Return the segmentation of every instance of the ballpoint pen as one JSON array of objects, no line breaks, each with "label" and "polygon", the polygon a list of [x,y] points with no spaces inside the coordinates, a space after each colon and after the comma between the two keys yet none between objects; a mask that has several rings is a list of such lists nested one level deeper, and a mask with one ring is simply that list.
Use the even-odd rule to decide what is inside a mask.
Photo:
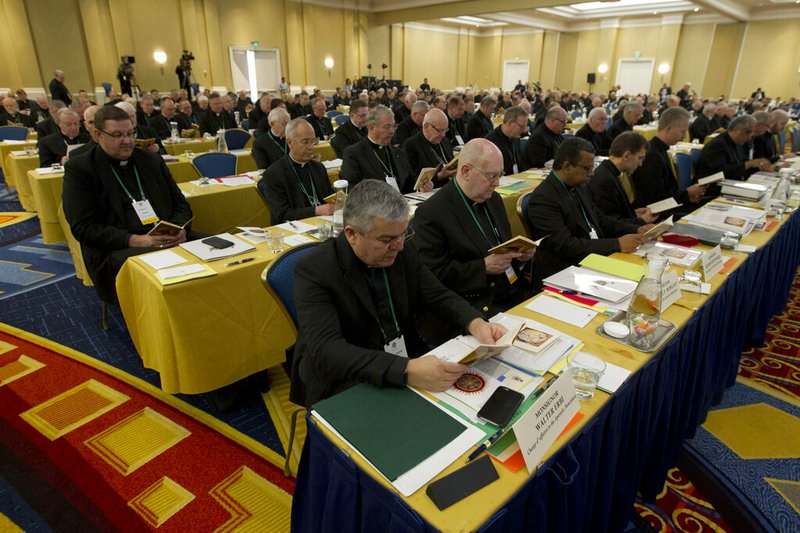
[{"label": "ballpoint pen", "polygon": [[505,430],[501,429],[495,433],[490,437],[486,440],[468,456],[465,462],[468,463],[476,458],[505,434]]},{"label": "ballpoint pen", "polygon": [[242,264],[250,262],[255,260],[255,257],[249,257],[251,258],[247,258],[231,262],[224,265],[226,267],[228,267]]},{"label": "ballpoint pen", "polygon": [[552,384],[557,378],[559,376],[555,376],[551,378],[550,378],[544,385],[535,391],[532,397],[535,399],[539,398]]},{"label": "ballpoint pen", "polygon": [[298,229],[298,226],[295,225],[293,221],[288,221],[289,226],[296,230]]}]

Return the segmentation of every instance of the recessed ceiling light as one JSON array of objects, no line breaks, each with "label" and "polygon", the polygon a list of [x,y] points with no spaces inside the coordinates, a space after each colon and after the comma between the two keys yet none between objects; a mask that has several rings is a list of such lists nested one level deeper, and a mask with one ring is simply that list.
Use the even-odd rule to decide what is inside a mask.
[{"label": "recessed ceiling light", "polygon": [[658,13],[659,12],[655,11],[654,10],[653,15],[657,15]]},{"label": "recessed ceiling light", "polygon": [[[698,7],[696,7],[692,10],[695,12],[699,12],[700,8]],[[800,0],[797,0],[799,1],[800,1]]]}]

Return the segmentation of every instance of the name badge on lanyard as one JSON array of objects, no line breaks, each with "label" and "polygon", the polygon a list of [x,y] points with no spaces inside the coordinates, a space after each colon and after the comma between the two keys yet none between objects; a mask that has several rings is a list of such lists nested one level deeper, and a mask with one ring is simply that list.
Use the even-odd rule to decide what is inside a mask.
[{"label": "name badge on lanyard", "polygon": [[516,273],[513,267],[511,266],[510,266],[506,269],[505,274],[508,279],[510,284],[512,284],[516,282],[518,278]]},{"label": "name badge on lanyard", "polygon": [[133,207],[140,221],[143,225],[154,223],[158,221],[158,217],[150,204],[149,200],[146,199],[132,202]]},{"label": "name badge on lanyard", "polygon": [[518,164],[514,162],[512,172],[514,174],[518,174],[519,172],[518,168]]},{"label": "name badge on lanyard", "polygon": [[590,238],[595,240],[600,238],[599,237],[596,230],[593,226],[590,226],[589,236]]},{"label": "name badge on lanyard", "polygon": [[384,347],[384,351],[388,353],[406,358],[408,358],[408,355],[403,335],[400,336],[388,342]]},{"label": "name badge on lanyard", "polygon": [[455,139],[458,145],[464,145],[464,142],[462,137],[460,134],[456,134],[455,137]]},{"label": "name badge on lanyard", "polygon": [[392,176],[387,176],[385,177],[385,181],[399,192],[400,192],[398,184],[396,178]]}]

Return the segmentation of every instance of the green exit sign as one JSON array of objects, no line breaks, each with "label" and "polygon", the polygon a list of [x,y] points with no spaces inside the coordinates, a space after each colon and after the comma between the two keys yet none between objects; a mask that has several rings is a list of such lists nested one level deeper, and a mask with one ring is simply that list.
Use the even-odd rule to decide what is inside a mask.
[{"label": "green exit sign", "polygon": [[639,59],[641,56],[641,52],[639,51],[635,51],[633,55],[634,55],[634,58]]},{"label": "green exit sign", "polygon": [[259,42],[257,41],[251,41],[251,43],[250,43],[253,48],[258,48],[259,46]]}]

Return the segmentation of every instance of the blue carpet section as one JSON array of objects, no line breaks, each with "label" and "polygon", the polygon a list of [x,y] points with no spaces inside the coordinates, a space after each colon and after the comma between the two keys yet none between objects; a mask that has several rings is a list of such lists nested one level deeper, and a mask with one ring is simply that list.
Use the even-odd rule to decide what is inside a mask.
[{"label": "blue carpet section", "polygon": [[[800,531],[800,515],[764,478],[769,478],[796,482],[800,480],[800,457],[788,459],[742,459],[727,446],[708,431],[701,427],[695,437],[686,443],[687,452],[700,461],[709,474],[725,484],[727,490],[739,498],[738,505],[749,510],[751,515],[768,531]],[[716,410],[762,403],[784,411],[800,419],[800,408],[738,382],[726,392],[722,402],[712,412]]]},{"label": "blue carpet section", "polygon": [[0,476],[0,511],[10,520],[22,530],[28,532],[47,532],[52,531],[45,521],[28,503],[19,493],[14,486],[7,482],[4,478]]},{"label": "blue carpet section", "polygon": [[[50,284],[75,274],[71,256],[66,243],[51,245],[44,244],[39,235],[0,248],[0,299],[7,298],[33,289],[44,284]],[[10,227],[19,225],[15,224]]]},{"label": "blue carpet section", "polygon": [[[116,307],[109,307],[108,319],[110,330],[104,333],[101,326],[101,304],[92,288],[84,286],[81,281],[73,276],[0,301],[0,321],[54,341],[96,358],[156,386],[160,386],[158,372],[144,368],[127,331],[121,311]],[[176,395],[181,399],[207,412],[280,454],[285,453],[256,385],[251,379],[239,384],[236,388],[242,396],[241,405],[229,413],[220,413],[212,408],[204,395]]]}]

